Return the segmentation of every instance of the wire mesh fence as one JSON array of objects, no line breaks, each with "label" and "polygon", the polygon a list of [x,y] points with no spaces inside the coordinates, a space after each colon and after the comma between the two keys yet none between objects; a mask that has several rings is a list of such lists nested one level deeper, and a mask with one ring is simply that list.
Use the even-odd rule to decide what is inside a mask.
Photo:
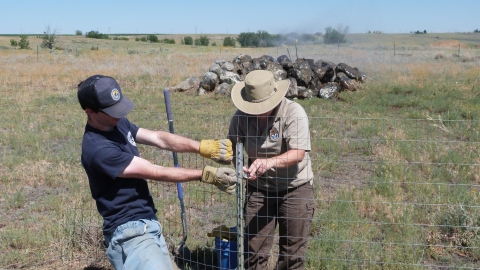
[{"label": "wire mesh fence", "polygon": [[[478,197],[479,182],[478,173],[479,168],[478,121],[445,121],[441,119],[396,119],[330,118],[310,117],[312,147],[311,156],[315,174],[314,182],[317,207],[310,234],[307,257],[307,269],[351,268],[355,267],[371,269],[426,268],[438,269],[447,268],[474,269],[478,267],[479,216]],[[274,249],[270,254],[269,267],[273,268],[278,251]]]},{"label": "wire mesh fence", "polygon": [[[439,119],[417,119],[309,117],[312,149],[310,153],[314,175],[313,185],[316,208],[309,234],[306,256],[306,269],[478,269],[480,256],[480,154],[479,139],[480,123],[476,120],[450,121]],[[0,232],[1,244],[0,269],[22,268],[109,269],[110,265],[105,258],[101,228],[102,222],[90,193],[87,180],[79,161],[81,138],[86,118],[80,112],[72,117],[61,108],[45,113],[52,108],[11,107],[9,117],[1,117],[1,180],[2,188]],[[214,238],[206,235],[218,226],[236,227],[239,208],[237,198],[218,191],[212,186],[192,182],[183,185],[187,221],[189,230],[186,244],[192,252],[192,261],[201,269],[219,269]],[[182,239],[182,229],[176,186],[172,184],[149,181],[150,190],[158,210],[157,215],[170,248],[176,248]],[[174,111],[176,133],[194,139],[225,138],[232,115],[192,114],[187,109]],[[165,113],[137,109],[128,118],[142,128],[168,130]],[[166,151],[140,146],[141,156],[161,166],[173,166],[172,154]],[[195,154],[178,154],[180,166],[187,168],[201,168],[205,165],[218,165]],[[279,247],[275,245],[269,254],[268,267],[272,270],[279,255]],[[40,113],[47,116],[40,119],[34,117]]]}]

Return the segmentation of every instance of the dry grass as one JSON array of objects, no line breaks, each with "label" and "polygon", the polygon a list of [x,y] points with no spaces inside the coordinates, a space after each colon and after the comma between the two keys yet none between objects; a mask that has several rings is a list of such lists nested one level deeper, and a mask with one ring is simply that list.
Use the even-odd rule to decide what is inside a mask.
[{"label": "dry grass", "polygon": [[457,40],[447,40],[445,41],[441,41],[433,42],[431,45],[432,47],[437,48],[448,48],[455,49],[460,47],[461,48],[465,49],[470,48],[470,46],[461,42]]},{"label": "dry grass", "polygon": [[[41,40],[31,36],[32,50],[1,50],[2,58],[2,65],[0,69],[0,84],[4,93],[20,101],[36,97],[29,92],[17,91],[18,87],[34,90],[43,94],[61,94],[75,87],[80,80],[96,73],[113,75],[120,80],[123,87],[136,90],[148,87],[157,88],[172,86],[191,76],[201,77],[213,62],[220,59],[232,60],[236,56],[243,53],[256,57],[266,54],[276,56],[287,53],[284,47],[274,48],[268,48],[261,50],[233,48],[190,46],[145,43],[130,41],[97,40],[74,36],[62,37],[62,51],[55,51],[51,52],[40,50],[37,57],[36,47]],[[407,68],[410,74],[423,77],[431,75],[425,73],[450,73],[445,75],[456,76],[455,70],[458,63],[452,63],[447,70],[438,67],[444,64],[432,65],[432,61],[425,63],[424,58],[433,58],[438,51],[421,51],[413,55],[414,59],[405,59],[393,58],[392,48],[385,50],[365,50],[365,47],[350,47],[340,48],[338,55],[336,46],[310,45],[299,46],[298,57],[318,59],[326,59],[335,63],[344,62],[360,68],[370,75],[386,72],[385,76],[391,77],[390,71],[398,72],[398,68]],[[439,47],[435,44],[453,44],[454,41],[439,41],[431,43],[432,47]],[[0,44],[7,44],[10,37],[0,37]],[[93,45],[99,46],[99,51],[92,51],[87,48]],[[291,51],[291,55],[294,60],[297,55]],[[441,46],[440,49],[449,47]],[[475,55],[474,50],[470,54]]]}]

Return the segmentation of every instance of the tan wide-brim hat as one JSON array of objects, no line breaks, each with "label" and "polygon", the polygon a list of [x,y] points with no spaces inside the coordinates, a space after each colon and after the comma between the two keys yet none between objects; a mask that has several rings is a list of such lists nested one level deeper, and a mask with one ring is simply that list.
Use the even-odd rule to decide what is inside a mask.
[{"label": "tan wide-brim hat", "polygon": [[279,81],[275,81],[272,72],[264,70],[254,70],[247,74],[245,80],[234,85],[234,86],[231,92],[231,97],[234,104],[239,110],[247,114],[256,115],[262,114],[271,110],[278,105],[286,94],[289,86],[290,81],[288,79]]}]

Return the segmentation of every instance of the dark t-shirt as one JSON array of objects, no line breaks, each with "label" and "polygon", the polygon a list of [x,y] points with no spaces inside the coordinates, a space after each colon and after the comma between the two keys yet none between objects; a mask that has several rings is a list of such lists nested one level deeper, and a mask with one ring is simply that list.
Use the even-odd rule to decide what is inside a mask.
[{"label": "dark t-shirt", "polygon": [[87,124],[85,128],[85,132],[83,137],[81,161],[88,177],[92,196],[96,200],[97,209],[104,219],[103,230],[104,234],[110,234],[120,225],[129,221],[147,218],[154,218],[156,210],[145,179],[131,178],[118,178],[117,176],[128,166],[135,156],[139,156],[138,150],[134,139],[138,131],[138,127],[131,123],[126,118],[122,118],[115,129],[107,132],[98,130]]}]

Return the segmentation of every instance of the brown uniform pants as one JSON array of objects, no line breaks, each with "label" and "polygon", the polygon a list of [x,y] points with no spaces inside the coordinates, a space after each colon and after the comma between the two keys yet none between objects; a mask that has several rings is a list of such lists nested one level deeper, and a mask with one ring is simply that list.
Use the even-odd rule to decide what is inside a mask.
[{"label": "brown uniform pants", "polygon": [[256,189],[255,187],[247,185],[246,201],[244,210],[245,218],[245,258],[244,263],[245,269],[267,269],[269,253],[272,248],[276,226],[279,225],[279,255],[278,260],[274,269],[305,269],[305,256],[310,226],[313,218],[315,206],[313,187],[309,182],[296,188],[290,189],[286,191],[276,192],[268,192]]}]

